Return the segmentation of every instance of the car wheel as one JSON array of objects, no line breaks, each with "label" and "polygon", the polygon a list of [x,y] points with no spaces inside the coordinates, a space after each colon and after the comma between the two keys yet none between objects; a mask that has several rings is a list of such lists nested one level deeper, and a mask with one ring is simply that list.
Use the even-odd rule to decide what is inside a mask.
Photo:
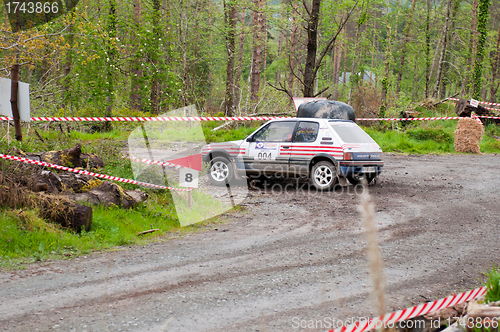
[{"label": "car wheel", "polygon": [[337,178],[334,165],[327,161],[321,161],[313,165],[310,175],[310,180],[312,184],[316,189],[321,190],[331,190],[336,182]]},{"label": "car wheel", "polygon": [[362,183],[365,178],[368,186],[375,178],[377,176],[374,174],[368,174],[360,173],[354,174],[354,173],[348,176],[347,177],[347,178],[351,184],[355,186],[356,185]]},{"label": "car wheel", "polygon": [[208,172],[208,176],[211,183],[217,186],[224,186],[232,180],[234,172],[232,164],[229,160],[224,157],[216,157],[211,160],[210,165]]}]

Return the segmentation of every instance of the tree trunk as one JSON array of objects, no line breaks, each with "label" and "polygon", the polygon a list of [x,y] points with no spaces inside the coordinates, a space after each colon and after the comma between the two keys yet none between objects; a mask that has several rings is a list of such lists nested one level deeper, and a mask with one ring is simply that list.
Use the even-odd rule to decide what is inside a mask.
[{"label": "tree trunk", "polygon": [[244,41],[245,17],[245,10],[241,10],[241,28],[239,38],[239,43],[238,56],[236,68],[235,80],[234,87],[235,85],[234,98],[234,106],[236,110],[238,105],[240,104],[241,96],[241,87],[240,83],[243,63]]},{"label": "tree trunk", "polygon": [[[208,66],[208,75],[207,80],[209,83],[209,90],[207,96],[205,100],[204,109],[205,111],[209,111],[211,108],[212,82],[213,79],[212,66]],[[210,0],[208,2],[208,25],[212,27],[212,15],[211,11],[212,7],[212,1]],[[213,48],[212,47],[212,34],[210,29],[209,32],[208,41],[209,49]]]},{"label": "tree trunk", "polygon": [[495,55],[492,66],[492,74],[490,92],[490,102],[496,102],[496,96],[498,89],[500,85],[499,83],[496,83],[496,79],[499,67],[500,55],[500,24],[498,29],[496,46],[495,51]]},{"label": "tree trunk", "polygon": [[307,28],[308,37],[307,42],[307,49],[306,62],[305,64],[303,82],[304,82],[303,93],[303,97],[314,97],[314,87],[316,63],[316,59],[318,38],[318,34],[319,14],[320,10],[321,0],[312,0],[312,9],[311,7]]},{"label": "tree trunk", "polygon": [[[69,103],[70,95],[70,81],[69,74],[71,73],[72,63],[72,51],[74,43],[74,36],[73,32],[74,28],[73,21],[74,17],[74,13],[70,12],[68,16],[71,22],[68,28],[68,42],[69,48],[66,53],[66,57],[64,67],[64,77],[62,86],[63,90],[63,98],[61,108],[67,108]],[[42,79],[41,83],[44,87],[47,76],[48,66],[48,62],[45,55],[42,61]]]},{"label": "tree trunk", "polygon": [[[388,106],[387,100],[387,96],[389,84],[390,64],[391,51],[390,47],[391,41],[391,33],[392,35],[391,28],[387,21],[389,27],[388,36],[388,40],[386,45],[385,58],[385,75],[382,80],[381,107],[380,105],[379,116],[381,118],[385,117]],[[387,19],[389,20],[389,15],[387,15]]]},{"label": "tree trunk", "polygon": [[474,67],[475,59],[477,52],[477,33],[478,11],[477,13],[478,7],[478,0],[472,0],[472,13],[470,35],[470,40],[469,45],[471,45],[469,49],[469,61],[466,66],[467,67],[463,78],[462,89],[462,95],[469,95],[469,84],[472,77],[474,76],[472,71]]},{"label": "tree trunk", "polygon": [[[442,76],[441,85],[441,96],[445,97],[447,94],[447,88],[449,80],[446,79],[450,66],[450,62],[448,61],[450,57],[447,51],[444,56],[444,60]],[[454,39],[455,23],[460,4],[460,1],[456,1],[453,5],[450,25],[448,39],[448,47],[452,49],[452,43]]]},{"label": "tree trunk", "polygon": [[289,72],[287,88],[290,92],[293,91],[294,80],[295,60],[295,48],[297,36],[297,16],[296,12],[298,9],[298,5],[296,1],[293,6],[293,19],[291,33],[290,43],[289,66],[290,70]]},{"label": "tree trunk", "polygon": [[[262,20],[262,52],[263,56],[262,67],[262,73],[261,71],[262,81],[261,86],[265,86],[266,82],[265,71],[266,71],[267,59],[267,40],[268,34],[267,25],[267,21],[266,17],[262,14],[263,19]],[[261,0],[264,1],[266,0]]]},{"label": "tree trunk", "polygon": [[445,22],[443,28],[442,39],[443,37],[443,44],[440,55],[439,60],[438,67],[435,84],[432,96],[437,98],[439,95],[439,88],[441,83],[444,59],[447,49],[448,41],[449,40],[448,36],[450,21],[451,12],[452,0],[448,0],[446,13]]},{"label": "tree trunk", "polygon": [[485,53],[485,46],[487,35],[487,26],[489,14],[490,0],[479,0],[478,15],[478,24],[477,28],[478,32],[477,54],[475,58],[473,86],[473,90],[472,97],[479,100],[482,86],[482,78],[483,60]]},{"label": "tree trunk", "polygon": [[333,74],[333,78],[332,82],[335,86],[334,91],[334,100],[338,100],[338,86],[340,82],[339,80],[340,74],[340,65],[342,60],[342,56],[343,48],[342,40],[339,41],[341,42],[336,43],[334,49],[334,59]]},{"label": "tree trunk", "polygon": [[412,0],[412,3],[408,19],[407,25],[405,29],[405,34],[401,50],[400,62],[400,66],[397,79],[396,88],[396,93],[399,94],[400,90],[400,85],[402,78],[403,70],[405,61],[406,49],[409,37],[409,34],[412,22],[412,19],[414,11],[416,0]]},{"label": "tree trunk", "polygon": [[478,4],[479,6],[478,0],[473,0],[472,5],[472,11],[471,32],[471,54],[470,63],[471,69],[473,66],[475,61],[475,57],[477,53],[477,47],[478,33],[477,29],[478,19]]},{"label": "tree trunk", "polygon": [[159,88],[159,75],[158,71],[159,63],[159,59],[161,52],[159,39],[161,38],[160,27],[159,23],[161,14],[160,9],[160,0],[152,0],[153,7],[152,20],[153,42],[154,48],[153,52],[156,54],[151,54],[151,60],[153,64],[153,71],[151,85],[151,111],[155,114],[160,114]]},{"label": "tree trunk", "polygon": [[11,73],[11,98],[10,100],[14,122],[15,130],[15,139],[18,141],[22,141],[22,132],[21,127],[20,116],[18,106],[18,93],[19,71],[20,66],[18,63],[19,56],[16,56],[16,63],[12,66]]},{"label": "tree trunk", "polygon": [[[115,64],[116,50],[114,44],[116,42],[117,28],[116,0],[109,0],[108,31],[109,38],[113,42],[108,41],[107,53],[108,53],[107,74],[107,95],[106,108],[105,117],[112,117],[112,111],[114,100],[113,96],[114,92],[114,85],[113,72],[115,69]],[[111,122],[105,122],[104,127],[105,131],[111,130]]]},{"label": "tree trunk", "polygon": [[251,77],[251,101],[254,103],[258,102],[258,97],[260,86],[260,81],[262,61],[262,43],[263,15],[262,10],[263,4],[263,0],[253,0],[256,7],[253,18],[253,27],[254,31],[253,42],[253,59]]},{"label": "tree trunk", "polygon": [[[141,41],[137,39],[134,32],[131,33],[135,36],[131,38],[135,41],[134,43],[136,46],[135,52],[131,65],[131,88],[130,103],[130,107],[135,110],[142,110],[142,104],[141,89],[143,72],[141,64],[142,64],[142,56],[140,51],[140,47],[136,47]],[[141,0],[134,0],[133,4],[134,8],[133,12],[134,16],[134,22],[137,29],[140,26],[141,22],[142,9],[141,8]]]},{"label": "tree trunk", "polygon": [[227,59],[226,82],[225,107],[225,116],[234,116],[234,106],[233,102],[234,92],[234,83],[235,51],[235,36],[236,14],[236,5],[233,0],[225,0],[224,5],[225,25],[227,30],[226,37],[226,48],[228,59]]},{"label": "tree trunk", "polygon": [[430,59],[430,14],[431,0],[427,0],[426,26],[426,46],[425,53],[426,75],[425,97],[426,98],[428,98],[429,94],[430,86],[430,76],[431,74]]},{"label": "tree trunk", "polygon": [[[278,48],[277,55],[277,59],[280,59],[282,55],[283,39],[283,30],[280,29],[278,41]],[[281,66],[278,66],[278,69],[276,73],[275,81],[275,85],[279,85],[278,84],[281,80]]]},{"label": "tree trunk", "polygon": [[376,46],[376,39],[377,41],[376,34],[377,28],[376,26],[377,14],[375,11],[374,16],[373,29],[372,42],[372,46],[371,65],[370,78],[370,82],[373,82],[372,76],[373,72],[374,65],[374,61]]}]

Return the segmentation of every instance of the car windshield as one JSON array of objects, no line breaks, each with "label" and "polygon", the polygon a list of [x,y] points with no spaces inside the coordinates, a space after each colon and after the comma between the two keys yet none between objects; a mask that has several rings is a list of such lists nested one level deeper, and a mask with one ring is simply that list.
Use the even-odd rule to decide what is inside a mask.
[{"label": "car windshield", "polygon": [[368,134],[355,124],[346,122],[344,123],[335,123],[329,122],[331,127],[340,137],[344,143],[376,143]]}]

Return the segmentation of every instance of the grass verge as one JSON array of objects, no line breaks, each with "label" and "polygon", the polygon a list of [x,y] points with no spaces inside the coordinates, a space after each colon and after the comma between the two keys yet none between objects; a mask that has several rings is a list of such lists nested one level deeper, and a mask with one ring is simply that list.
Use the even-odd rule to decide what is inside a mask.
[{"label": "grass verge", "polygon": [[487,291],[485,295],[485,302],[488,303],[500,301],[500,269],[494,265],[493,265],[491,270],[486,273],[486,275],[488,279],[486,283]]},{"label": "grass verge", "polygon": [[[454,142],[454,132],[458,123],[453,120],[445,120],[441,121],[429,121],[418,123],[403,125],[399,123],[394,125],[394,131],[384,126],[364,128],[367,133],[378,143],[384,152],[392,152],[412,154],[432,154],[455,153]],[[494,136],[500,137],[500,127],[494,124],[490,124],[485,127],[485,133],[480,143],[481,152],[486,153],[500,153],[500,142]]]}]

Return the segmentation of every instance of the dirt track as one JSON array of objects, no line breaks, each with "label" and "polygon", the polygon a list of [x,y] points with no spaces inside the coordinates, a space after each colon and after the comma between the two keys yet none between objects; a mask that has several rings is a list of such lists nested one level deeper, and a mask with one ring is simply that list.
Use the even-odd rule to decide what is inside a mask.
[{"label": "dirt track", "polygon": [[[357,209],[359,198],[354,193],[337,191],[321,194],[294,189],[282,194],[253,190],[244,204],[246,210],[228,215],[228,222],[211,226],[200,232],[148,246],[127,248],[119,251],[90,255],[85,258],[34,265],[24,271],[0,273],[0,328],[10,331],[60,330],[65,331],[266,331],[302,330],[296,326],[309,320],[340,319],[376,315],[369,296],[370,282],[364,250],[365,242]],[[369,188],[376,206],[382,252],[385,262],[388,310],[399,309],[479,286],[480,272],[490,268],[492,262],[499,263],[500,179],[500,155],[401,156],[385,154],[386,166],[380,183]]]}]

